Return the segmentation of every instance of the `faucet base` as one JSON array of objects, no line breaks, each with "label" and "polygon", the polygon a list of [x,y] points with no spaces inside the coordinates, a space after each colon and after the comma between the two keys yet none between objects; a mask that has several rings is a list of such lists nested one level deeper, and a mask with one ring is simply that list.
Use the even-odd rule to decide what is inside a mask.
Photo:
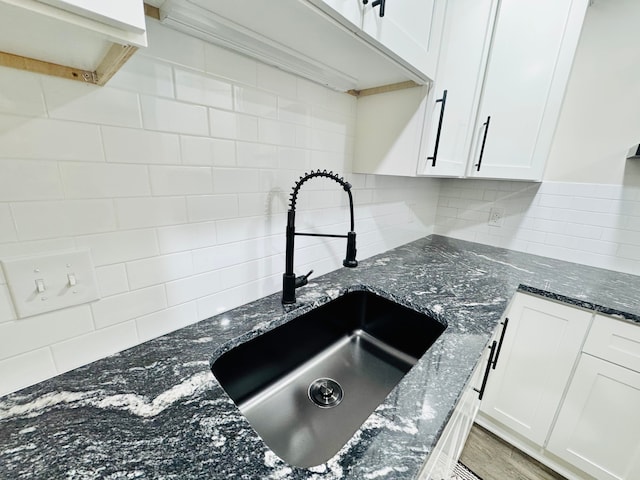
[{"label": "faucet base", "polygon": [[295,284],[296,278],[295,274],[288,274],[284,273],[283,276],[282,304],[292,304],[296,302],[295,289],[296,288]]}]

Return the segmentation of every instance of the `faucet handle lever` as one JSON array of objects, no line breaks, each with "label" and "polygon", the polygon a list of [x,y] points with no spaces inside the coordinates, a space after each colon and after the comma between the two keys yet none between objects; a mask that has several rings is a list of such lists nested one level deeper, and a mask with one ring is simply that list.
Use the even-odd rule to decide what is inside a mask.
[{"label": "faucet handle lever", "polygon": [[295,288],[301,287],[302,286],[307,285],[308,281],[308,277],[313,273],[313,269],[305,275],[300,276],[296,277],[295,282]]}]

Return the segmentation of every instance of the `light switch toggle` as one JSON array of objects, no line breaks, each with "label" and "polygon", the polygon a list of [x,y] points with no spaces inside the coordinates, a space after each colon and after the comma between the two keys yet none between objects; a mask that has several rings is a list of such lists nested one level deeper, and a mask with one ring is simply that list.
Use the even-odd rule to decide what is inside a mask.
[{"label": "light switch toggle", "polygon": [[71,273],[67,275],[68,279],[68,285],[69,287],[73,287],[77,285],[77,279],[74,273]]},{"label": "light switch toggle", "polygon": [[46,287],[44,281],[44,279],[36,279],[35,281],[36,287],[36,291],[39,293],[43,293],[46,291]]}]

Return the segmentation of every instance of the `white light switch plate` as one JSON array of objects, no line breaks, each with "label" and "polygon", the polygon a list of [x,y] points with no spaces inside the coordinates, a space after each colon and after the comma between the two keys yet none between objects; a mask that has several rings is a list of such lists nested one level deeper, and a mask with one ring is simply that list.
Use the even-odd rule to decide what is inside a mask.
[{"label": "white light switch plate", "polygon": [[89,302],[100,298],[98,292],[95,271],[89,250],[76,251],[7,259],[0,260],[11,295],[17,315],[22,318]]}]

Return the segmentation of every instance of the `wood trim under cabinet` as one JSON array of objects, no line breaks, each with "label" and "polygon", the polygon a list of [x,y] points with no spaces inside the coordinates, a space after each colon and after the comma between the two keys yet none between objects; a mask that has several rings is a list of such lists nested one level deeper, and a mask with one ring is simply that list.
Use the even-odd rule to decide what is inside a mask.
[{"label": "wood trim under cabinet", "polygon": [[156,19],[156,20],[160,20],[160,9],[157,7],[144,3],[144,12],[146,16]]},{"label": "wood trim under cabinet", "polygon": [[349,90],[345,92],[353,96],[358,97],[372,95],[382,93],[390,92],[404,89],[417,87],[421,86],[421,85],[411,80],[407,81],[375,87],[359,90]]},{"label": "wood trim under cabinet", "polygon": [[8,67],[43,74],[50,75],[83,82],[84,83],[96,83],[96,79],[95,72],[79,69],[22,56],[0,51],[0,66]]},{"label": "wood trim under cabinet", "polygon": [[106,84],[112,77],[138,49],[136,46],[128,45],[113,44],[96,69],[94,76],[97,85],[102,86]]}]

